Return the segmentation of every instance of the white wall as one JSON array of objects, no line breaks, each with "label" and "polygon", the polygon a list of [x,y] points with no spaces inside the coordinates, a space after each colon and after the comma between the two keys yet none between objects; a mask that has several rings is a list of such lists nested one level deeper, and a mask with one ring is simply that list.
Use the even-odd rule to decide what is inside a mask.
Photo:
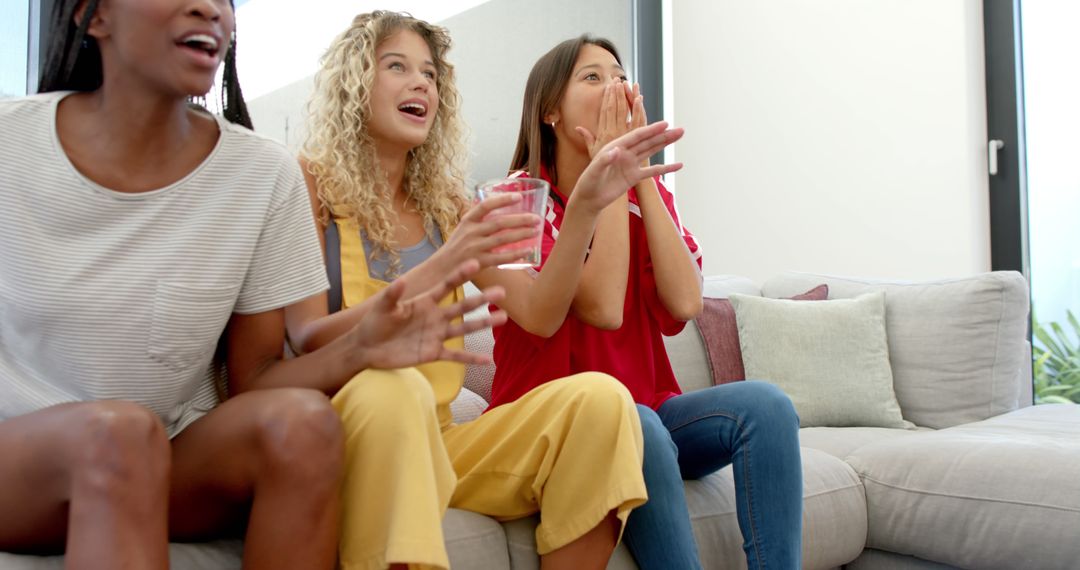
[{"label": "white wall", "polygon": [[[626,0],[555,0],[541,3],[533,0],[491,0],[438,22],[449,29],[455,44],[448,57],[456,65],[459,89],[463,99],[463,116],[470,129],[471,182],[505,175],[514,149],[526,79],[534,61],[560,41],[588,32],[609,38],[621,48],[621,55],[628,70],[633,67],[630,1]],[[303,142],[305,109],[313,84],[313,71],[310,75],[250,100],[249,107],[257,131],[283,142],[296,152]],[[349,22],[345,17],[339,27],[320,40],[323,49]],[[479,4],[474,0],[468,0],[467,5]]]},{"label": "white wall", "polygon": [[674,121],[688,130],[674,155],[687,166],[676,177],[680,211],[705,248],[705,273],[736,273],[761,281],[784,270],[909,279],[926,279],[985,271],[990,268],[982,16],[980,0],[668,0],[672,28]]},{"label": "white wall", "polygon": [[627,0],[552,0],[541,2],[534,0],[493,0],[442,22],[450,31],[456,43],[449,57],[457,67],[459,88],[463,98],[463,115],[471,130],[472,178],[476,181],[505,176],[513,153],[519,126],[525,85],[530,70],[537,59],[561,41],[586,33],[608,38],[619,48],[624,67],[629,71],[633,68],[633,51],[631,43],[631,2]]}]

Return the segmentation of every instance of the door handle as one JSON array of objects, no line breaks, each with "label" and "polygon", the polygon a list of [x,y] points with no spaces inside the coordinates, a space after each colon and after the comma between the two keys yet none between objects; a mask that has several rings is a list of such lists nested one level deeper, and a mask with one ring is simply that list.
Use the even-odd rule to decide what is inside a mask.
[{"label": "door handle", "polygon": [[1004,142],[999,139],[993,139],[988,142],[988,165],[989,175],[993,176],[997,175],[999,170],[998,165],[998,151],[1004,147]]}]

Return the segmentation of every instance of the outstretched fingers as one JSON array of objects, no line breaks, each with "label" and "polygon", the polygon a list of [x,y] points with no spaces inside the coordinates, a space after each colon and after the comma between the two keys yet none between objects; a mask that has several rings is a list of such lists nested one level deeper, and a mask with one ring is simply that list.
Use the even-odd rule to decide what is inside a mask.
[{"label": "outstretched fingers", "polygon": [[[683,128],[665,129],[664,130],[628,146],[627,150],[639,157],[648,157],[659,151],[682,138],[685,132]],[[652,125],[644,128],[650,128],[654,125]]]},{"label": "outstretched fingers", "polygon": [[655,165],[642,168],[641,179],[649,178],[653,178],[675,172],[683,168],[683,163],[679,162],[679,163]]}]

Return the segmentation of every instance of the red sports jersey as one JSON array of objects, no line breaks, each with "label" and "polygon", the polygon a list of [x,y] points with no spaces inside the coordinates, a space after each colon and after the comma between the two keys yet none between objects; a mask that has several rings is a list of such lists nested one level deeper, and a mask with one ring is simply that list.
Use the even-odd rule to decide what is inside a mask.
[{"label": "red sports jersey", "polygon": [[[540,384],[582,372],[597,371],[609,374],[625,384],[637,402],[657,409],[668,398],[680,394],[661,336],[678,334],[686,325],[671,316],[659,299],[643,221],[635,189],[629,189],[629,223],[630,261],[622,327],[612,331],[602,330],[581,322],[571,311],[557,332],[551,338],[543,338],[527,332],[511,320],[504,325],[493,329],[495,344],[493,352],[496,367],[491,396],[491,407],[514,401]],[[542,262],[546,261],[558,235],[567,198],[553,186],[546,211],[542,250]],[[674,203],[674,196],[656,179],[661,197],[692,255],[701,268],[700,249],[693,235],[681,225]]]}]

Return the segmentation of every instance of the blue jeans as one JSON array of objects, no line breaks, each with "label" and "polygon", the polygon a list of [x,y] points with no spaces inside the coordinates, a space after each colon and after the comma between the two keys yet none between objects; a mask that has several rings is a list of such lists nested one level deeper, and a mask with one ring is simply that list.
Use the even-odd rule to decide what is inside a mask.
[{"label": "blue jeans", "polygon": [[641,569],[701,569],[684,492],[683,479],[698,479],[733,463],[738,519],[744,542],[743,546],[749,569],[801,569],[802,503],[802,475],[797,416],[791,402],[782,391],[769,383],[748,381],[717,386],[668,399],[656,412],[646,406],[638,405],[644,437],[644,476],[649,496],[648,502],[630,513],[623,538]]}]

